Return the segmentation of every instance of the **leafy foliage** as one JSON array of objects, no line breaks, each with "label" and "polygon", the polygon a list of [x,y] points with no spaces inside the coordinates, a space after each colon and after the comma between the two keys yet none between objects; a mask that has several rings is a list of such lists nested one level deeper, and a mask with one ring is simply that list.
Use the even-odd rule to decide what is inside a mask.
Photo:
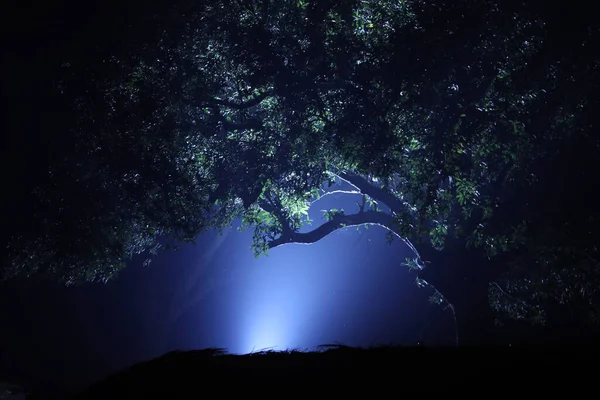
[{"label": "leafy foliage", "polygon": [[[165,16],[150,15],[115,52],[66,61],[56,82],[57,108],[70,116],[57,127],[65,134],[44,171],[24,196],[32,221],[15,230],[8,243],[9,262],[2,272],[3,277],[49,274],[69,283],[110,279],[135,255],[153,256],[163,244],[192,240],[206,229],[226,227],[240,218],[243,228],[254,229],[253,251],[258,255],[279,244],[315,240],[342,226],[374,224],[388,228],[389,238],[400,237],[441,250],[458,244],[483,249],[488,257],[507,256],[512,260],[505,277],[489,287],[493,307],[516,318],[540,321],[547,311],[548,298],[562,305],[588,301],[594,314],[597,295],[591,284],[598,258],[588,241],[583,245],[563,233],[566,221],[550,225],[526,198],[540,188],[545,165],[564,153],[565,145],[577,139],[590,149],[589,160],[598,149],[590,134],[597,125],[589,112],[597,104],[598,60],[591,49],[599,34],[589,24],[566,36],[552,13],[527,1],[518,6],[494,1],[359,0],[355,1],[211,1],[187,3]],[[298,233],[309,221],[309,207],[345,180],[364,198],[357,210],[323,210],[324,223],[308,234]],[[572,236],[581,239],[581,227],[575,227]],[[533,259],[544,268],[532,268]]]}]

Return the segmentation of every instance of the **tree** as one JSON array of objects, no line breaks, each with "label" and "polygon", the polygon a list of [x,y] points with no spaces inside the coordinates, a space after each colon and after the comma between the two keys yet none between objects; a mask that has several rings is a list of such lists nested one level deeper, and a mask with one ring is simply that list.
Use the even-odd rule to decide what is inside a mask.
[{"label": "tree", "polygon": [[[589,144],[593,122],[586,111],[598,98],[590,89],[597,80],[598,62],[589,50],[597,36],[589,25],[559,45],[553,13],[525,2],[516,7],[492,1],[287,1],[201,1],[167,17],[148,16],[155,29],[145,30],[122,49],[93,63],[75,58],[64,64],[57,86],[66,107],[75,107],[74,121],[47,177],[39,181],[30,199],[34,228],[15,233],[9,243],[11,265],[2,272],[5,277],[47,273],[69,283],[110,279],[133,254],[155,253],[162,242],[192,240],[205,229],[225,227],[240,217],[244,226],[254,230],[253,250],[257,256],[286,243],[312,243],[346,226],[378,225],[406,243],[416,255],[406,263],[418,271],[418,283],[438,287],[437,300],[466,308],[472,300],[453,292],[445,278],[475,273],[473,296],[489,296],[498,312],[516,308],[522,301],[505,282],[523,282],[533,270],[518,264],[543,250],[543,234],[531,240],[531,231],[550,235],[558,228],[528,214],[532,206],[524,206],[512,216],[513,205],[527,203],[524,193],[536,192],[540,166],[560,155],[562,146],[577,137]],[[307,233],[298,231],[309,222],[308,209],[323,196],[341,192],[357,198],[357,210],[325,210],[323,223]],[[465,268],[462,272],[444,270],[439,254],[467,254],[498,268]],[[572,243],[568,254],[591,258],[594,267],[597,258]],[[537,285],[526,290],[550,296],[551,289]],[[567,58],[578,55],[583,62],[575,67],[566,65]],[[576,276],[587,268],[575,263]]]}]

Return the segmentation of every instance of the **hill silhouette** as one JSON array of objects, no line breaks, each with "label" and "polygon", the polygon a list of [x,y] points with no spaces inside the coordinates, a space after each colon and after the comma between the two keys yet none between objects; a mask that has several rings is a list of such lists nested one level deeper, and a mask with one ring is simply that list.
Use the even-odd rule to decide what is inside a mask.
[{"label": "hill silhouette", "polygon": [[224,394],[239,393],[280,394],[306,392],[317,394],[348,394],[389,395],[401,393],[515,393],[525,391],[545,392],[559,390],[579,391],[593,384],[584,373],[597,355],[596,349],[575,346],[559,348],[555,347],[461,348],[395,347],[356,348],[333,345],[314,352],[288,351],[279,352],[267,351],[244,355],[229,355],[222,349],[211,349],[171,352],[153,360],[135,365],[93,385],[77,398],[81,399],[150,398],[189,399],[217,392]]}]

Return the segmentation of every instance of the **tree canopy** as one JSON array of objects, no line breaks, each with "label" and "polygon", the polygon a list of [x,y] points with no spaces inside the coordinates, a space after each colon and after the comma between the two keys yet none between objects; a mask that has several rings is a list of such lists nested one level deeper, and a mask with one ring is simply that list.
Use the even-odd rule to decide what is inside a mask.
[{"label": "tree canopy", "polygon": [[[598,250],[593,239],[598,213],[572,178],[580,172],[563,170],[575,159],[592,160],[599,153],[592,110],[598,105],[599,60],[592,50],[598,38],[597,27],[572,16],[533,2],[381,0],[341,1],[227,1],[213,0],[179,5],[166,13],[149,13],[131,28],[121,46],[80,57],[69,53],[52,82],[56,91],[55,118],[47,122],[51,135],[61,137],[49,143],[48,162],[22,200],[31,214],[12,234],[7,247],[9,260],[2,272],[3,278],[48,274],[68,284],[84,281],[104,281],[114,276],[133,255],[144,254],[149,258],[161,247],[192,240],[207,229],[222,228],[241,218],[242,226],[254,230],[253,249],[257,256],[287,243],[312,243],[346,226],[379,225],[409,245],[416,255],[404,264],[421,272],[429,267],[421,249],[471,248],[489,259],[503,260],[496,276],[486,287],[493,309],[515,319],[545,323],[552,310],[584,310],[582,319],[598,321]],[[324,210],[321,223],[310,222],[308,211],[315,202],[335,192],[357,197],[356,210]],[[581,178],[591,190],[596,180],[581,160]],[[419,284],[429,284],[420,274]]]}]

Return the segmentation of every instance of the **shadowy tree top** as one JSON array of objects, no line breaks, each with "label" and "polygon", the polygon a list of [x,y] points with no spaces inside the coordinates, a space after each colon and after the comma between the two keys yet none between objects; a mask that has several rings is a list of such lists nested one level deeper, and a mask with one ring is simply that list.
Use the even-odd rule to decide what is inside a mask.
[{"label": "shadowy tree top", "polygon": [[[112,278],[131,255],[156,252],[161,242],[192,240],[204,230],[228,226],[237,218],[255,231],[253,247],[257,255],[284,243],[313,242],[342,226],[370,224],[382,225],[409,243],[425,239],[436,249],[443,249],[449,239],[484,249],[489,257],[514,250],[526,243],[529,214],[507,210],[510,201],[539,180],[538,163],[555,156],[567,140],[588,135],[591,123],[586,111],[597,96],[591,92],[600,66],[590,49],[597,32],[588,27],[559,37],[557,23],[545,10],[527,2],[518,5],[489,1],[253,1],[208,1],[180,6],[165,15],[150,15],[121,47],[97,59],[68,57],[55,84],[65,112],[64,138],[44,177],[40,178],[27,201],[33,211],[30,225],[13,235],[8,247],[12,263],[2,271],[5,277],[48,273],[68,283]],[[298,232],[308,221],[308,207],[342,183],[353,188],[347,194],[359,196],[356,212],[325,210],[325,222],[307,234]],[[425,267],[416,253],[415,268]],[[577,55],[581,64],[569,63]]]}]

